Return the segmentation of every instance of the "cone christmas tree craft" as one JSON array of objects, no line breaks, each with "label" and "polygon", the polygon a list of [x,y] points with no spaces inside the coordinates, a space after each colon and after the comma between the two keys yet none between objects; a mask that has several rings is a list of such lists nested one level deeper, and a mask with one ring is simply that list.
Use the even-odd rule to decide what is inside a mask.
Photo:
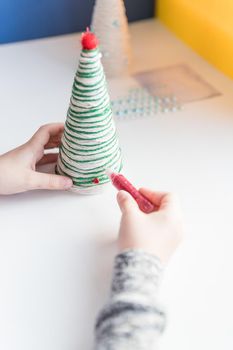
[{"label": "cone christmas tree craft", "polygon": [[118,172],[122,168],[121,153],[119,146],[108,93],[103,68],[101,63],[97,40],[94,34],[88,31],[82,35],[82,49],[80,57],[79,64],[73,84],[72,94],[65,124],[65,128],[61,143],[56,173],[69,176],[73,181],[73,185],[72,190],[81,193],[86,194],[98,192],[109,180],[105,172],[108,167]]},{"label": "cone christmas tree craft", "polygon": [[91,27],[92,29],[99,39],[101,44],[100,49],[103,56],[102,61],[107,77],[115,77],[124,76],[130,72],[131,51],[130,44],[130,39],[127,19],[123,0],[96,0],[93,13]]}]

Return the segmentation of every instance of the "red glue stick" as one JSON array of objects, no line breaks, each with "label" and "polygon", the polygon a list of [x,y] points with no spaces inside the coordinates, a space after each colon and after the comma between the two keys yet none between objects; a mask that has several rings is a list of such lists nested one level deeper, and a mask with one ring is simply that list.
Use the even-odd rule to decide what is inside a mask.
[{"label": "red glue stick", "polygon": [[106,172],[107,176],[108,175],[111,180],[113,185],[119,190],[123,190],[127,192],[134,198],[138,205],[141,210],[146,213],[150,213],[155,210],[155,206],[145,197],[121,174],[115,173],[108,169]]}]

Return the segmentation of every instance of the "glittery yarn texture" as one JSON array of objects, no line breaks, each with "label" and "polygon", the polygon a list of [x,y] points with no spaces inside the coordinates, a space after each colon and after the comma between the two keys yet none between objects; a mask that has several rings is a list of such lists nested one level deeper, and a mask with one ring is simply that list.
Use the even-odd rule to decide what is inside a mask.
[{"label": "glittery yarn texture", "polygon": [[89,50],[83,49],[80,56],[79,64],[73,84],[72,94],[65,124],[65,129],[62,138],[56,170],[58,174],[65,175],[72,178],[73,186],[71,190],[83,194],[92,194],[97,193],[102,190],[109,181],[109,179],[105,172],[108,167],[114,171],[119,172],[122,167],[121,151],[119,147],[115,124],[113,118],[109,96],[106,83],[105,76],[101,62],[101,55],[97,46],[95,49]]}]

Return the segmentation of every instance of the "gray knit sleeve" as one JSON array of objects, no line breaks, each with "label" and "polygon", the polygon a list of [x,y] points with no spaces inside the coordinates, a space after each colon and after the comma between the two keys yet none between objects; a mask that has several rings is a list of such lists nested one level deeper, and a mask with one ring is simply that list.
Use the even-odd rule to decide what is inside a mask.
[{"label": "gray knit sleeve", "polygon": [[157,349],[157,341],[159,336],[163,330],[165,325],[165,315],[157,301],[157,296],[160,278],[162,270],[160,262],[158,258],[154,256],[138,250],[128,250],[116,256],[115,260],[110,300],[101,311],[96,322],[96,337],[95,350],[148,350]]}]

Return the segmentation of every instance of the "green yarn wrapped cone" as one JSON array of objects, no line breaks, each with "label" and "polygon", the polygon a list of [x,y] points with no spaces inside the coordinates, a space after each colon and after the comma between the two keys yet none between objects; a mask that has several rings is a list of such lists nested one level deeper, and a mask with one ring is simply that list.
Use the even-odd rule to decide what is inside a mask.
[{"label": "green yarn wrapped cone", "polygon": [[106,83],[105,76],[101,62],[101,57],[94,34],[88,31],[84,35],[82,39],[83,48],[80,57],[79,64],[73,84],[72,94],[65,124],[65,128],[61,143],[56,170],[58,174],[65,175],[72,178],[73,186],[71,190],[76,191],[81,194],[93,194],[99,192],[110,181],[105,172],[108,167],[116,172],[120,171],[122,167],[121,150],[120,150],[111,108],[109,96]]}]

